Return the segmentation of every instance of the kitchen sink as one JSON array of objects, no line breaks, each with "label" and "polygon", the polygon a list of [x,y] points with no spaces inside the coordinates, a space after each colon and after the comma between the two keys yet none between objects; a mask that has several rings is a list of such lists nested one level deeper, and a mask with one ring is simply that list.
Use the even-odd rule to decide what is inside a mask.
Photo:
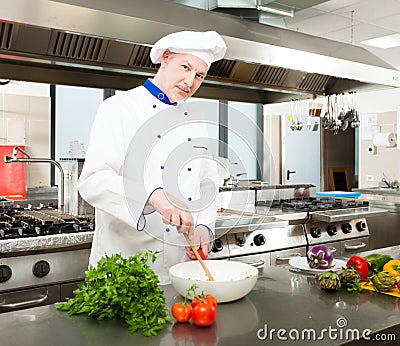
[{"label": "kitchen sink", "polygon": [[376,190],[389,191],[397,191],[396,189],[387,187],[374,187],[370,189]]},{"label": "kitchen sink", "polygon": [[353,191],[357,191],[363,193],[381,194],[400,195],[400,191],[394,188],[384,187],[369,187],[367,188],[356,189]]}]

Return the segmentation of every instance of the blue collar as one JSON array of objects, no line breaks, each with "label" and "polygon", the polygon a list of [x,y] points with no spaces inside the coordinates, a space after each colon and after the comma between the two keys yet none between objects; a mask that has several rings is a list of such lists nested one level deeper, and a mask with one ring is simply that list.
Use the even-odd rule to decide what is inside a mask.
[{"label": "blue collar", "polygon": [[154,84],[149,80],[151,79],[147,79],[143,85],[152,95],[162,102],[169,105],[177,105],[177,103],[171,103],[171,102],[165,93]]}]

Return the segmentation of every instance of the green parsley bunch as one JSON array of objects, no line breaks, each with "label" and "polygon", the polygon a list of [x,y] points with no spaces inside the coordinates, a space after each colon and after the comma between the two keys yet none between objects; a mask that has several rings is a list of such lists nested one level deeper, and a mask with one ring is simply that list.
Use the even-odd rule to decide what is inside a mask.
[{"label": "green parsley bunch", "polygon": [[108,319],[114,320],[120,318],[128,324],[131,334],[141,329],[144,336],[156,335],[171,318],[165,305],[165,295],[158,285],[159,281],[158,277],[150,267],[148,261],[155,261],[157,252],[140,251],[127,259],[118,254],[102,257],[95,268],[91,266],[86,273],[85,281],[74,292],[75,296],[64,302],[59,302],[55,304],[58,309],[66,311],[71,315],[85,313],[99,320]]}]

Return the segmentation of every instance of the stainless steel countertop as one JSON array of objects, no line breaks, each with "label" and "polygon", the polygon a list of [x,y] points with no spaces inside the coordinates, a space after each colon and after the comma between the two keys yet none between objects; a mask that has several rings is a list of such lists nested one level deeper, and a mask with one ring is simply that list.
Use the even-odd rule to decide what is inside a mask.
[{"label": "stainless steel countertop", "polygon": [[[0,324],[2,328],[2,346],[35,345],[48,346],[115,345],[172,345],[184,344],[223,345],[286,344],[294,342],[289,337],[294,337],[297,332],[305,338],[294,341],[298,344],[336,345],[351,342],[353,333],[362,333],[370,330],[374,333],[396,333],[397,343],[400,338],[400,326],[399,299],[372,291],[350,292],[342,289],[338,292],[327,292],[320,289],[318,284],[313,276],[291,272],[288,265],[270,267],[261,272],[255,288],[244,298],[238,301],[219,305],[216,322],[209,328],[197,328],[189,324],[169,324],[156,336],[146,338],[139,332],[131,335],[122,321],[97,321],[85,315],[70,316],[65,312],[58,311],[53,305],[0,314]],[[163,286],[167,297],[167,305],[171,306],[174,301],[173,297],[176,293],[171,285]],[[388,253],[400,259],[400,245],[372,252]],[[310,342],[307,338],[312,329],[318,338],[325,329],[322,340]],[[284,329],[279,336],[289,338],[285,341],[280,341],[277,333],[278,329]],[[267,339],[261,340],[257,335],[264,337],[267,329]],[[392,336],[385,334],[386,339]],[[331,335],[326,331],[331,329]],[[373,343],[379,345],[379,340]]]},{"label": "stainless steel countertop", "polygon": [[50,250],[50,249],[62,251],[63,248],[74,246],[85,246],[90,247],[94,236],[94,231],[87,231],[85,232],[69,233],[57,234],[41,236],[31,237],[0,240],[0,253],[4,253],[2,254],[39,250]]},{"label": "stainless steel countertop", "polygon": [[384,188],[365,188],[363,189],[355,189],[353,190],[361,193],[360,199],[369,201],[370,206],[378,207],[379,208],[383,208],[393,213],[400,213],[400,192],[394,189]]}]

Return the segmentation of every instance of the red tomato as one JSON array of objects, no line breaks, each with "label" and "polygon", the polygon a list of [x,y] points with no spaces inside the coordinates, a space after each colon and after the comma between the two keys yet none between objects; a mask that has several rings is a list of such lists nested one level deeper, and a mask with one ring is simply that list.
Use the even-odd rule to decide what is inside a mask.
[{"label": "red tomato", "polygon": [[193,323],[197,326],[204,327],[211,325],[215,321],[216,315],[216,309],[213,305],[206,302],[207,303],[200,303],[196,305],[193,309],[192,314],[192,319]]},{"label": "red tomato", "polygon": [[218,305],[218,303],[215,297],[209,294],[208,294],[206,295],[205,295],[203,299],[204,299],[204,301],[209,303],[213,305],[216,309]]},{"label": "red tomato", "polygon": [[209,294],[204,295],[203,292],[202,294],[197,296],[193,298],[192,303],[192,308],[193,308],[197,305],[203,303],[209,303],[215,307],[216,309],[218,305],[218,303],[215,297]]},{"label": "red tomato", "polygon": [[190,304],[182,302],[178,302],[172,305],[171,311],[174,318],[179,322],[187,322],[190,320],[192,313],[192,307]]},{"label": "red tomato", "polygon": [[206,260],[207,258],[207,257],[202,250],[201,246],[198,250],[197,248],[197,251],[199,254],[202,260]]},{"label": "red tomato", "polygon": [[397,287],[399,291],[400,289],[400,279],[397,283]]},{"label": "red tomato", "polygon": [[203,298],[199,297],[201,296],[197,296],[193,298],[191,304],[193,309],[195,309],[193,308],[199,304],[205,303],[204,302]]},{"label": "red tomato", "polygon": [[360,256],[351,256],[348,261],[346,265],[347,267],[354,266],[355,269],[359,272],[360,276],[360,280],[363,281],[367,280],[368,276],[368,264],[364,258]]}]

